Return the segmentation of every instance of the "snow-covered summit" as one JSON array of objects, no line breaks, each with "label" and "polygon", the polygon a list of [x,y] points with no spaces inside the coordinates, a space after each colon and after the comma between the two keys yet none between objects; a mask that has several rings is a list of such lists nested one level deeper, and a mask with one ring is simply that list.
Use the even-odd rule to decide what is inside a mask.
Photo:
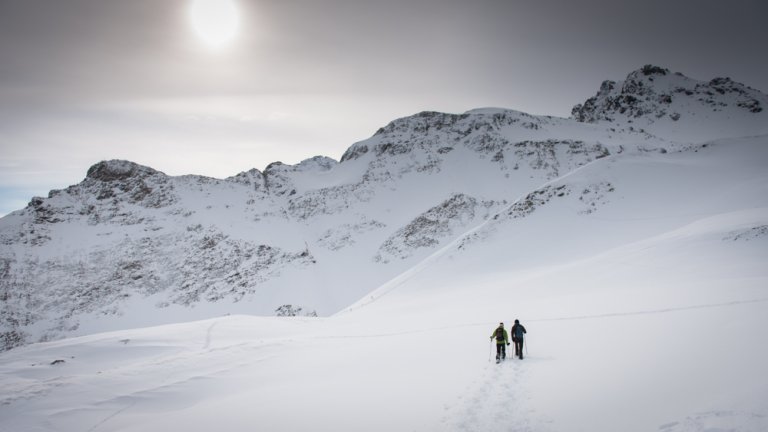
[{"label": "snow-covered summit", "polygon": [[572,118],[580,122],[595,123],[612,123],[616,126],[638,128],[672,139],[686,140],[692,138],[696,140],[706,137],[711,139],[752,134],[757,135],[768,133],[768,96],[757,90],[727,78],[718,77],[706,82],[693,79],[658,66],[647,65],[628,74],[623,81],[604,80],[596,95],[575,106],[572,111]]}]

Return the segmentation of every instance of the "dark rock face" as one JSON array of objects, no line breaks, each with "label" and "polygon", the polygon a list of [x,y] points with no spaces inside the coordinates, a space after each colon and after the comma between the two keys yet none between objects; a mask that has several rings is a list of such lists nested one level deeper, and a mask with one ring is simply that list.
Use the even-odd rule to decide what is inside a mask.
[{"label": "dark rock face", "polygon": [[161,172],[132,162],[121,160],[111,160],[97,163],[89,169],[85,180],[79,185],[68,188],[66,192],[75,195],[94,193],[98,201],[115,200],[154,208],[165,207],[177,201],[168,176]]},{"label": "dark rock face", "polygon": [[476,218],[477,207],[490,207],[493,203],[481,203],[475,198],[462,194],[456,194],[420,215],[385,241],[374,259],[379,262],[387,262],[393,259],[404,259],[410,257],[416,249],[433,247],[439,244],[443,240],[453,235],[455,230],[465,225]]},{"label": "dark rock face", "polygon": [[645,76],[656,75],[667,75],[669,72],[669,70],[661,67],[648,64],[648,65],[643,66],[640,70]]},{"label": "dark rock face", "polygon": [[718,111],[728,107],[736,107],[750,113],[759,113],[764,109],[760,100],[765,98],[760,92],[727,78],[716,78],[708,82],[695,81],[679,73],[673,74],[667,69],[651,65],[647,65],[629,74],[623,82],[604,81],[596,95],[577,105],[572,109],[571,117],[580,122],[613,121],[619,119],[629,120],[643,118],[651,122],[666,118],[677,121],[685,115],[673,110],[673,103],[678,99],[691,106],[698,106],[711,111]]},{"label": "dark rock face", "polygon": [[89,168],[87,174],[87,178],[107,182],[122,181],[133,178],[145,178],[161,173],[153,169],[132,162],[120,160],[101,161]]},{"label": "dark rock face", "polygon": [[541,118],[509,110],[496,110],[489,113],[477,113],[451,114],[432,112],[425,112],[395,120],[377,131],[373,138],[375,143],[363,142],[351,146],[341,158],[342,162],[358,159],[364,155],[371,154],[376,158],[397,156],[418,151],[439,154],[445,154],[453,150],[457,144],[461,144],[479,153],[495,153],[510,143],[499,133],[503,128],[516,127],[531,130],[539,130],[545,122]]}]

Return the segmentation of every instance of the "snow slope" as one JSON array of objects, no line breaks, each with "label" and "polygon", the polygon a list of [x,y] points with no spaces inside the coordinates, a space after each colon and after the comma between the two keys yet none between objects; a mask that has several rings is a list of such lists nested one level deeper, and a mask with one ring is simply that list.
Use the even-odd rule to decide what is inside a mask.
[{"label": "snow slope", "polygon": [[[200,321],[112,332],[25,346],[0,354],[0,431],[149,431],[176,430],[277,431],[405,431],[637,431],[692,432],[721,430],[760,431],[768,430],[768,348],[764,342],[768,318],[768,136],[719,140],[675,152],[626,152],[604,157],[545,181],[438,248],[414,266],[335,315],[325,318],[275,318],[232,315]],[[518,317],[528,330],[526,359],[493,364],[488,337],[500,319],[508,325]]]}]

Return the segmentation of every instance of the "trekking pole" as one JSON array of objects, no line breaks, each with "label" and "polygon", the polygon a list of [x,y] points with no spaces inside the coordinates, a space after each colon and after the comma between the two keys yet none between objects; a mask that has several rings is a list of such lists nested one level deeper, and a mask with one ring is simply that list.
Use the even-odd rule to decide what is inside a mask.
[{"label": "trekking pole", "polygon": [[489,355],[488,362],[492,361],[491,360],[493,347],[492,346],[492,344],[493,340],[491,339],[489,342]]},{"label": "trekking pole", "polygon": [[527,336],[524,340],[525,355],[528,356],[528,338]]}]

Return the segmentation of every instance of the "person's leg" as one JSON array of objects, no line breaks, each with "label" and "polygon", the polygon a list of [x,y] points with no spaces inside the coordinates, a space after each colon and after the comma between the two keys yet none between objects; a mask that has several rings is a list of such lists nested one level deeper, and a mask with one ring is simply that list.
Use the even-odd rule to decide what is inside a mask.
[{"label": "person's leg", "polygon": [[523,359],[523,353],[524,339],[519,339],[518,343],[519,345],[519,359]]}]

